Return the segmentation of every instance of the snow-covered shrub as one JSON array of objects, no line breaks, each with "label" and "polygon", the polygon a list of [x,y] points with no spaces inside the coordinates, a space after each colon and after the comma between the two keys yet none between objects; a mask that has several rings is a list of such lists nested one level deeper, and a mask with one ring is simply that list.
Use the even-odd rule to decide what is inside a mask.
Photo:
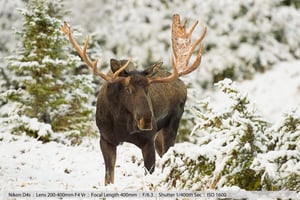
[{"label": "snow-covered shrub", "polygon": [[282,121],[272,127],[268,131],[269,137],[272,138],[268,146],[269,150],[268,152],[259,154],[254,160],[251,167],[257,171],[262,171],[262,184],[267,183],[272,186],[268,189],[277,190],[291,190],[300,191],[300,124],[300,113],[296,111],[292,111],[284,116]]},{"label": "snow-covered shrub", "polygon": [[19,135],[24,133],[24,132],[29,136],[36,138],[45,142],[47,142],[51,140],[51,136],[53,133],[53,131],[50,125],[42,122],[39,122],[37,118],[30,118],[24,115],[18,116],[20,115],[14,115],[7,119],[6,123],[11,124],[19,124],[10,131],[14,134],[15,134]]},{"label": "snow-covered shrub", "polygon": [[[177,144],[176,148],[171,148],[165,157],[169,157],[165,161],[163,165],[163,173],[167,174],[166,178],[161,181],[159,185],[165,185],[169,189],[174,188],[178,189],[195,190],[202,190],[207,188],[212,177],[215,169],[215,163],[205,156],[197,152],[201,152],[201,148],[197,145],[190,143],[183,143]],[[186,149],[189,149],[189,154],[187,155]]]},{"label": "snow-covered shrub", "polygon": [[[24,115],[29,118],[36,119],[41,123],[45,123],[50,124],[54,132],[66,132],[71,131],[73,136],[74,131],[84,134],[86,134],[91,126],[90,122],[92,110],[89,101],[93,91],[93,83],[92,75],[73,75],[78,58],[71,54],[69,42],[60,29],[63,22],[57,18],[61,15],[61,8],[55,4],[46,2],[42,0],[35,0],[28,3],[26,9],[22,10],[22,14],[24,17],[23,29],[17,33],[22,41],[22,45],[18,50],[15,55],[10,57],[9,69],[15,74],[14,85],[15,89],[5,92],[10,100],[19,103],[17,114],[21,116]],[[21,123],[19,129],[25,131],[30,130],[22,127],[26,127]]]}]

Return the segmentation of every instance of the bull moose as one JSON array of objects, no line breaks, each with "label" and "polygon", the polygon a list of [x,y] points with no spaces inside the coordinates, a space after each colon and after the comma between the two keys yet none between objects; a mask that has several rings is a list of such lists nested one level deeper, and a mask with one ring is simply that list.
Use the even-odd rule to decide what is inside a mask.
[{"label": "bull moose", "polygon": [[92,62],[86,53],[89,37],[87,37],[83,48],[81,49],[72,36],[70,28],[66,22],[62,28],[63,32],[69,37],[70,42],[88,66],[92,68],[95,75],[100,76],[105,81],[99,93],[97,101],[96,118],[96,123],[100,132],[100,147],[104,158],[105,166],[105,185],[114,183],[114,172],[116,157],[116,146],[123,142],[129,142],[134,144],[141,149],[145,167],[151,174],[154,170],[155,166],[155,148],[160,157],[167,151],[170,147],[174,145],[180,120],[182,116],[187,96],[187,90],[185,84],[178,78],[197,69],[201,62],[201,58],[203,51],[203,46],[201,45],[192,65],[189,66],[189,61],[194,51],[204,38],[206,33],[206,27],[198,39],[192,44],[191,37],[194,30],[198,23],[198,21],[193,25],[191,29],[187,32],[185,23],[181,25],[179,14],[174,14],[172,21],[172,73],[160,69],[162,61],[142,71],[132,70],[126,70],[131,60],[119,60],[111,59],[110,63],[111,67],[111,72],[104,74],[97,69],[97,64],[98,60]]}]

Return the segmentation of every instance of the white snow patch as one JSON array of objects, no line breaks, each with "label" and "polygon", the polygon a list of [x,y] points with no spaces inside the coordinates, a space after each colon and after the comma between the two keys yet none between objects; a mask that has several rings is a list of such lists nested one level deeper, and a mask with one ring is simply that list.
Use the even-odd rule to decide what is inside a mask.
[{"label": "white snow patch", "polygon": [[107,190],[115,190],[119,191],[130,190],[136,191],[145,190],[149,190],[150,185],[155,185],[160,180],[161,172],[161,166],[159,156],[157,159],[157,168],[153,174],[146,174],[142,158],[141,152],[136,146],[126,143],[118,147],[117,159],[115,171],[115,184],[104,186],[104,162],[101,153],[98,139],[87,139],[82,146],[68,146],[54,142],[47,143],[43,144],[35,139],[24,136],[12,136],[15,138],[8,142],[0,142],[1,149],[0,154],[0,182],[1,188],[0,192],[11,190]]},{"label": "white snow patch", "polygon": [[[261,74],[256,74],[253,79],[241,82],[237,82],[236,85],[237,89],[243,94],[247,94],[248,99],[255,104],[258,111],[262,113],[263,117],[270,121],[276,124],[283,114],[300,107],[300,61],[299,61],[283,62],[278,64],[274,66],[271,70]],[[210,92],[205,95],[212,97],[211,100],[214,104],[216,110],[223,108],[230,105],[231,100],[227,98],[225,94],[220,91],[216,91],[212,93]]]}]

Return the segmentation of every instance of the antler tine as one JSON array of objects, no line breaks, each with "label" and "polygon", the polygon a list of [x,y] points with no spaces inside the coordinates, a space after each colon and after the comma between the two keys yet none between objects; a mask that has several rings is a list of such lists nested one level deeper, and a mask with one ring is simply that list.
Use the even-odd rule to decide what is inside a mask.
[{"label": "antler tine", "polygon": [[93,72],[94,74],[99,76],[105,80],[111,82],[112,80],[112,78],[104,74],[97,69],[98,58],[93,63],[87,55],[86,52],[89,40],[89,36],[87,36],[82,50],[74,39],[70,28],[65,21],[64,24],[61,28],[61,29],[68,37],[70,42],[77,52],[87,65],[93,69]]},{"label": "antler tine", "polygon": [[86,56],[86,52],[90,37],[88,34],[87,36],[84,43],[83,50],[82,49],[83,57],[84,55],[87,60],[88,58]]},{"label": "antler tine", "polygon": [[90,63],[89,67],[91,64],[94,74],[101,76],[102,73],[99,71],[98,71],[97,67],[98,59],[97,59],[93,62],[88,58],[86,52],[89,41],[89,37],[90,39],[89,34],[86,38],[83,48],[82,53],[79,53],[80,55],[87,64]]},{"label": "antler tine", "polygon": [[191,37],[194,30],[198,24],[198,19],[191,28],[188,34],[187,33],[188,37]]},{"label": "antler tine", "polygon": [[201,42],[204,38],[206,34],[207,30],[206,26],[205,28],[204,26],[204,30],[200,37],[199,37],[193,45],[191,49],[191,51],[192,53],[195,49]]}]

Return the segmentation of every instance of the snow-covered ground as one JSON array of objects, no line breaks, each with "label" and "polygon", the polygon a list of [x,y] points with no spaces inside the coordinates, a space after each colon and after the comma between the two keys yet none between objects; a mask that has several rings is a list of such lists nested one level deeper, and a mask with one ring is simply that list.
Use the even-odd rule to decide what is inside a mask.
[{"label": "snow-covered ground", "polygon": [[[43,144],[35,139],[25,136],[15,136],[3,131],[6,129],[2,126],[0,138],[0,192],[6,195],[5,191],[15,191],[68,190],[73,191],[77,190],[100,191],[149,191],[162,180],[163,176],[162,165],[167,153],[162,159],[157,156],[156,169],[154,173],[145,175],[145,171],[140,150],[133,145],[126,143],[118,147],[115,180],[115,184],[104,186],[104,163],[99,146],[98,139],[94,138],[86,138],[82,144],[78,146],[69,146],[53,142]],[[259,74],[252,80],[237,83],[237,86],[244,92],[248,93],[249,97],[266,118],[274,122],[285,112],[299,107],[300,101],[300,61],[287,62],[276,65],[272,70],[263,74]],[[218,91],[208,94],[215,100],[215,104],[221,107],[226,105],[226,101]],[[187,143],[183,144],[176,144],[174,148],[180,149],[181,148],[185,151],[189,151],[192,144]],[[167,190],[164,188],[155,188],[158,190]]]},{"label": "snow-covered ground", "polygon": [[118,151],[115,180],[116,184],[104,187],[104,163],[99,146],[98,139],[87,138],[82,145],[74,147],[52,142],[44,144],[26,136],[20,137],[4,134],[5,138],[1,143],[1,148],[0,183],[2,191],[9,190],[91,190],[95,189],[102,190],[106,189],[111,190],[137,190],[148,189],[147,184],[152,183],[159,174],[159,169],[156,174],[144,176],[145,172],[142,161],[141,154],[138,148],[130,144],[126,143],[118,147]]}]

